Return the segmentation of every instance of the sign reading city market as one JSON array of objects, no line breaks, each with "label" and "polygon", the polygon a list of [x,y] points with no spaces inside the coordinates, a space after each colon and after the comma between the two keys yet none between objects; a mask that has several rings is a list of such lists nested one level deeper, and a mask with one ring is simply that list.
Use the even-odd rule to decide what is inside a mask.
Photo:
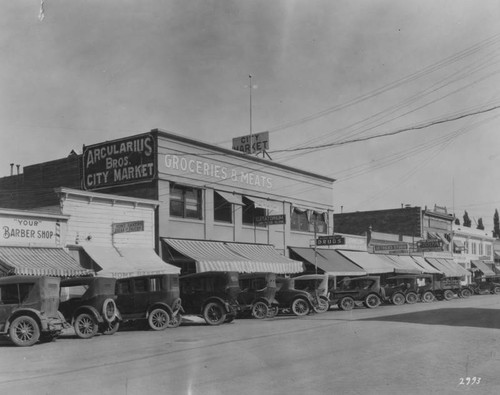
[{"label": "sign reading city market", "polygon": [[116,140],[84,147],[83,158],[83,185],[84,189],[89,190],[120,185],[149,181],[153,179],[156,173],[156,153],[153,135],[147,134],[124,139]]},{"label": "sign reading city market", "polygon": [[258,223],[262,223],[270,225],[283,224],[287,223],[286,222],[286,216],[283,214],[279,215],[277,215],[259,216],[255,217],[255,222]]},{"label": "sign reading city market", "polygon": [[330,235],[328,236],[319,236],[316,240],[316,244],[317,246],[330,245],[341,245],[345,244],[345,239],[343,236],[337,235]]},{"label": "sign reading city market", "polygon": [[269,132],[262,132],[260,133],[256,133],[251,135],[247,135],[239,137],[233,138],[232,149],[249,154],[258,153],[269,149]]}]

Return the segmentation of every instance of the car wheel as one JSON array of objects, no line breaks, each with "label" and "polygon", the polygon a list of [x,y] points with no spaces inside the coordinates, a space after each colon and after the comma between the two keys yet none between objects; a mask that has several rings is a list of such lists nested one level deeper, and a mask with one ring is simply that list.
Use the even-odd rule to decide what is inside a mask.
[{"label": "car wheel", "polygon": [[422,301],[426,303],[428,303],[433,302],[435,298],[433,293],[430,291],[426,291],[422,296]]},{"label": "car wheel", "polygon": [[449,300],[453,299],[454,295],[453,291],[449,290],[445,290],[443,296],[445,300]]},{"label": "car wheel", "polygon": [[277,316],[279,311],[279,307],[277,306],[271,306],[268,310],[267,318],[273,318]]},{"label": "car wheel", "polygon": [[473,295],[472,294],[472,293],[470,289],[469,288],[465,288],[460,291],[460,296],[463,298],[467,298]]},{"label": "car wheel", "polygon": [[40,329],[36,320],[31,317],[27,316],[21,316],[14,319],[9,329],[9,333],[10,339],[15,345],[20,346],[31,346],[39,340],[40,336]]},{"label": "car wheel", "polygon": [[397,292],[392,296],[391,300],[394,305],[402,305],[406,302],[405,297],[402,293]]},{"label": "car wheel", "polygon": [[365,299],[364,303],[367,308],[375,308],[379,306],[381,302],[380,298],[378,295],[374,294],[369,294]]},{"label": "car wheel", "polygon": [[261,301],[259,301],[252,305],[252,316],[257,319],[262,319],[267,317],[269,310],[269,308],[267,304]]},{"label": "car wheel", "polygon": [[101,328],[101,332],[105,335],[111,335],[115,334],[118,330],[120,326],[120,322],[117,320],[114,321],[110,323],[104,323]]},{"label": "car wheel", "polygon": [[415,304],[418,300],[418,295],[416,293],[412,292],[411,292],[407,294],[405,300],[406,298],[406,303],[411,304]]},{"label": "car wheel", "polygon": [[95,319],[90,315],[86,313],[82,313],[75,318],[74,325],[75,334],[79,337],[84,339],[91,338],[96,335],[98,329],[98,325]]},{"label": "car wheel", "polygon": [[113,322],[115,318],[117,309],[116,304],[114,300],[110,298],[107,298],[103,303],[102,311],[104,319],[109,323]]},{"label": "car wheel", "polygon": [[302,298],[297,298],[292,302],[291,307],[293,313],[297,316],[303,316],[307,315],[310,311],[309,303],[304,299]]},{"label": "car wheel", "polygon": [[328,299],[324,296],[320,296],[317,300],[313,307],[315,312],[318,313],[324,313],[329,310],[329,303]]},{"label": "car wheel", "polygon": [[226,314],[224,308],[221,304],[214,302],[209,302],[205,307],[203,311],[203,316],[208,325],[219,325],[224,322],[226,318]]},{"label": "car wheel", "polygon": [[165,309],[161,308],[156,308],[151,311],[148,317],[148,323],[150,328],[156,331],[165,330],[168,326],[170,319],[169,313]]},{"label": "car wheel", "polygon": [[176,328],[180,326],[182,321],[182,316],[180,312],[178,312],[172,316],[168,324],[168,328]]},{"label": "car wheel", "polygon": [[493,290],[493,293],[496,294],[500,294],[500,288],[499,286],[495,286]]},{"label": "car wheel", "polygon": [[353,309],[355,305],[354,299],[351,297],[347,296],[343,298],[338,302],[338,306],[341,310],[348,311],[349,311]]}]

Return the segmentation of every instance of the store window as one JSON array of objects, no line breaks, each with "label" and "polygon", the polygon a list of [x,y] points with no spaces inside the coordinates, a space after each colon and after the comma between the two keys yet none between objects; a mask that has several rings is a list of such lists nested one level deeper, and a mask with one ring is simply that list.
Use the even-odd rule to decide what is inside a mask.
[{"label": "store window", "polygon": [[176,217],[187,218],[202,219],[202,191],[199,189],[174,184],[170,184],[170,215]]},{"label": "store window", "polygon": [[263,208],[255,207],[254,202],[247,198],[243,196],[242,218],[243,225],[253,225],[262,227],[266,227],[264,223],[256,223],[255,218],[267,215],[267,210]]},{"label": "store window", "polygon": [[217,192],[214,192],[214,221],[232,223],[232,204],[230,203]]},{"label": "store window", "polygon": [[305,210],[297,208],[294,208],[292,212],[291,225],[292,230],[308,232],[315,232],[315,224],[316,226],[316,233],[327,233],[327,225],[325,221],[324,214],[322,213],[315,212],[311,210]]}]

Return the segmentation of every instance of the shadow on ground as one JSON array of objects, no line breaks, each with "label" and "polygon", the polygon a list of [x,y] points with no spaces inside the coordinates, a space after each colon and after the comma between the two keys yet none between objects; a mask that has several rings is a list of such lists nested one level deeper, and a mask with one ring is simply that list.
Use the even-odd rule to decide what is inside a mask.
[{"label": "shadow on ground", "polygon": [[362,319],[359,321],[375,321],[402,322],[418,324],[434,325],[463,326],[485,328],[500,329],[500,310],[476,308],[462,308],[458,309],[448,308],[434,310],[377,317]]}]

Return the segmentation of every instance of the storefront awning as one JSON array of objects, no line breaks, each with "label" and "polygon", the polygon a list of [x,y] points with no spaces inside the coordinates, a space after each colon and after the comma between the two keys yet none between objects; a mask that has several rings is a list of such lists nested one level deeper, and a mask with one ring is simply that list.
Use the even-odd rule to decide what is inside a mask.
[{"label": "storefront awning", "polygon": [[411,260],[412,259],[421,267],[422,267],[424,273],[431,274],[443,274],[443,272],[434,267],[427,262],[423,257],[419,256],[411,256]]},{"label": "storefront awning", "polygon": [[146,248],[124,248],[118,249],[113,247],[83,246],[84,250],[90,257],[102,270],[98,271],[97,275],[119,278],[156,274],[180,274],[180,269],[163,261],[153,250]]},{"label": "storefront awning", "polygon": [[245,194],[245,197],[253,202],[255,207],[258,208],[266,209],[272,211],[280,212],[282,210],[282,206],[277,202],[274,202],[260,198],[253,197],[247,196]]},{"label": "storefront awning", "polygon": [[384,258],[383,255],[375,254],[371,254],[367,252],[361,251],[336,250],[341,254],[365,270],[369,274],[391,273],[395,273],[395,267],[389,260]]},{"label": "storefront awning", "polygon": [[315,264],[327,274],[337,276],[351,276],[366,275],[366,271],[350,261],[333,249],[317,249],[315,254],[314,248],[296,247],[290,247],[291,251],[306,261],[313,265]]},{"label": "storefront awning", "polygon": [[280,274],[295,273],[299,273],[303,271],[303,262],[292,260],[278,253],[272,245],[257,244],[235,243],[215,241],[178,239],[162,238],[163,242],[181,254],[195,261],[196,265],[196,272],[217,271],[236,271],[242,273],[265,272],[270,272]]},{"label": "storefront awning", "polygon": [[491,276],[495,275],[494,271],[488,267],[484,261],[480,260],[473,260],[470,262],[486,276]]},{"label": "storefront awning", "polygon": [[385,257],[391,260],[396,267],[395,273],[397,273],[420,274],[424,272],[422,268],[409,256],[399,255],[386,254]]},{"label": "storefront awning", "polygon": [[229,203],[239,205],[243,205],[242,201],[240,196],[230,193],[216,190],[215,192],[217,193],[225,200]]},{"label": "storefront awning", "polygon": [[432,258],[426,257],[425,260],[437,269],[441,271],[446,277],[461,277],[466,276],[471,274],[467,270],[455,262],[451,259],[441,258]]},{"label": "storefront awning", "polygon": [[77,261],[62,248],[23,247],[0,247],[0,270],[6,274],[54,276],[63,277],[87,276],[95,274],[92,270],[88,270],[81,267]]}]

